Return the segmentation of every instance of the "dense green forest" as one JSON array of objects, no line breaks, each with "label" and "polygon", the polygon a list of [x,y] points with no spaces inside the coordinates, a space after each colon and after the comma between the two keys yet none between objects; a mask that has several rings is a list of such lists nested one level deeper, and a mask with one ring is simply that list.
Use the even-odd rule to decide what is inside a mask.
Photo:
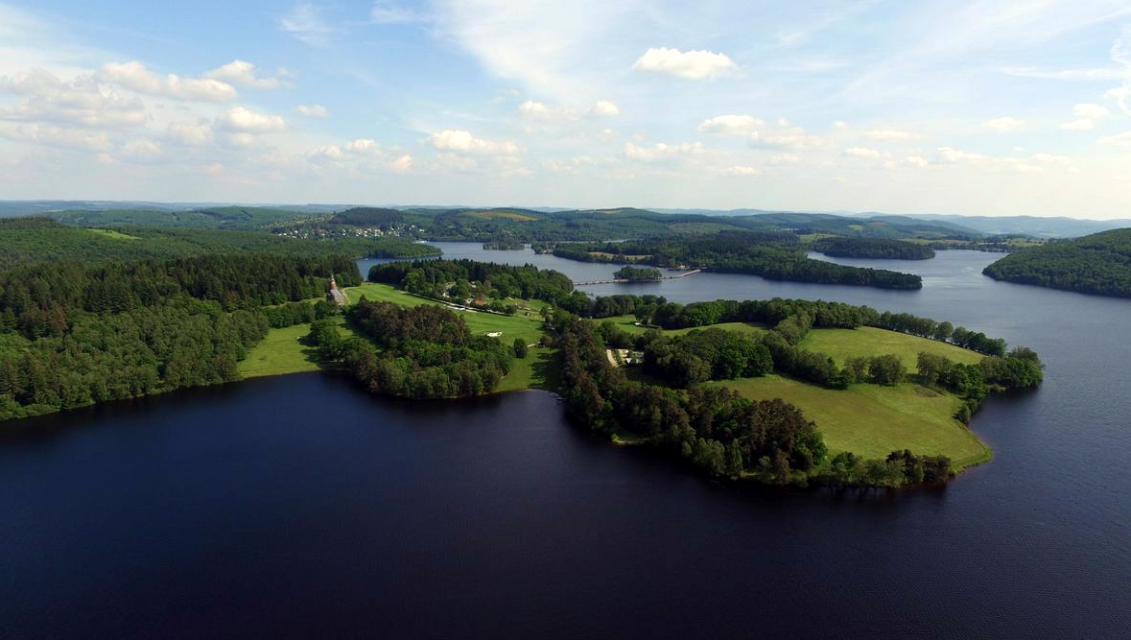
[{"label": "dense green forest", "polygon": [[778,233],[724,232],[708,235],[658,238],[636,241],[596,244],[562,244],[554,248],[554,256],[584,261],[641,263],[661,267],[693,267],[719,272],[758,275],[766,279],[863,286],[890,289],[919,289],[922,285],[920,276],[885,270],[850,267],[808,258],[798,238],[790,234]]},{"label": "dense green forest", "polygon": [[59,261],[0,272],[0,419],[29,416],[111,400],[137,397],[184,387],[237,380],[236,364],[246,356],[246,350],[263,338],[270,326],[281,326],[323,313],[333,313],[328,305],[286,305],[287,311],[262,311],[260,307],[324,297],[331,273],[345,286],[361,282],[354,262],[345,256],[311,257],[250,255],[242,256],[206,256],[166,261],[111,262],[100,264]]},{"label": "dense green forest", "polygon": [[614,272],[614,278],[620,280],[636,283],[651,282],[656,282],[662,280],[662,275],[659,269],[625,266]]},{"label": "dense green forest", "polygon": [[386,302],[370,302],[363,299],[348,310],[347,319],[353,329],[368,339],[344,340],[333,321],[316,321],[311,330],[311,342],[317,345],[324,360],[343,362],[358,380],[374,394],[419,399],[436,399],[483,395],[492,392],[509,369],[516,350],[493,337],[472,335],[463,318],[440,306],[425,305],[409,308]]},{"label": "dense green forest", "polygon": [[46,212],[42,215],[69,226],[113,228],[126,226],[165,227],[204,229],[262,229],[285,222],[289,222],[312,217],[308,214],[287,210],[259,207],[225,206],[182,210],[178,209],[159,209],[129,208],[98,210],[80,210],[74,209]]},{"label": "dense green forest", "polygon": [[73,260],[85,262],[115,260],[123,261],[180,258],[213,254],[256,253],[301,256],[324,256],[342,254],[353,257],[421,257],[439,255],[437,248],[396,238],[348,238],[306,241],[280,237],[264,231],[123,227],[115,230],[68,227],[44,218],[13,218],[0,220],[0,269],[42,261]]},{"label": "dense green forest", "polygon": [[844,238],[823,238],[813,242],[811,246],[812,250],[834,257],[877,259],[924,260],[935,257],[935,253],[929,246],[905,241],[876,238]]},{"label": "dense green forest", "polygon": [[1050,241],[1043,245],[1017,251],[986,267],[983,272],[994,279],[1107,296],[1131,297],[1131,229],[1117,229],[1070,240]]}]

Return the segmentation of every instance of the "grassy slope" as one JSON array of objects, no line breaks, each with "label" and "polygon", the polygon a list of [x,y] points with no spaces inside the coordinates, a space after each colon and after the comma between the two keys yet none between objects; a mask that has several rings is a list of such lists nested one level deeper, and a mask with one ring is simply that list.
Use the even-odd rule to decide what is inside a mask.
[{"label": "grassy slope", "polygon": [[752,399],[780,398],[800,408],[807,418],[818,425],[831,452],[849,451],[870,458],[882,458],[894,450],[910,449],[918,454],[947,455],[956,470],[988,460],[993,454],[974,434],[952,417],[962,401],[957,396],[936,392],[908,382],[891,388],[872,385],[853,385],[846,391],[831,390],[774,375],[760,378],[708,383],[729,387]]},{"label": "grassy slope", "polygon": [[[697,329],[716,328],[743,333],[758,335],[765,333],[765,329],[755,324],[736,322],[714,324],[709,327],[702,327],[668,330],[662,331],[666,335],[683,335]],[[612,321],[623,331],[633,335],[642,334],[649,330],[649,327],[637,326],[635,316],[629,315],[622,315],[594,321],[599,324],[608,321]]]},{"label": "grassy slope", "polygon": [[[322,366],[318,359],[315,349],[305,345],[302,341],[309,333],[311,324],[300,324],[289,327],[269,330],[268,335],[258,344],[249,351],[246,358],[238,366],[241,377],[248,378],[315,371],[321,370]],[[346,339],[354,334],[344,323],[344,318],[339,318],[340,331]]]},{"label": "grassy slope", "polygon": [[943,356],[955,362],[973,364],[980,362],[984,355],[945,343],[872,327],[862,327],[858,329],[821,329],[811,331],[798,346],[806,350],[826,353],[841,365],[849,358],[855,356],[868,357],[877,355],[894,354],[900,357],[909,371],[917,371],[917,360],[919,352],[926,352]]}]

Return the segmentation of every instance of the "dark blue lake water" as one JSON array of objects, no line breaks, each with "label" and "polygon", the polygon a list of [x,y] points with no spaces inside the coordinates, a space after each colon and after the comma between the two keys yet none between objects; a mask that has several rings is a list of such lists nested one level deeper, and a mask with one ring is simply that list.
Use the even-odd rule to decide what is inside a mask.
[{"label": "dark blue lake water", "polygon": [[[925,262],[841,261],[920,273],[924,290],[907,292],[769,282],[754,277],[705,274],[654,285],[588,287],[594,293],[654,291],[676,301],[781,296],[838,300],[943,319],[1038,349],[1047,366],[1045,384],[1037,393],[989,401],[971,428],[996,449],[994,461],[965,473],[947,488],[869,495],[784,492],[709,482],[647,451],[617,448],[568,426],[553,394],[529,392],[465,402],[418,404],[374,399],[333,374],[309,374],[257,380],[7,424],[0,430],[0,635],[13,638],[612,637],[1125,638],[1131,636],[1131,476],[1126,469],[1131,445],[1131,302],[994,282],[979,272],[999,255],[944,251]],[[477,246],[440,244],[447,255],[556,267],[579,280],[610,274],[615,267],[574,263],[527,252],[484,252]]]}]

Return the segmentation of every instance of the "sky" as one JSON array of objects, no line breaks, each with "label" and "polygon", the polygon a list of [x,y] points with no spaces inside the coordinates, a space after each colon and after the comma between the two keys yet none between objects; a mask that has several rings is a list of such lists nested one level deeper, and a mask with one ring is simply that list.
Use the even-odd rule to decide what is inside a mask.
[{"label": "sky", "polygon": [[430,2],[151,2],[42,0],[8,3],[0,0],[0,199],[82,199],[268,203],[683,208],[1060,216],[1099,219],[1131,218],[1131,4],[1124,0],[990,0],[821,2],[586,0],[437,0]]}]

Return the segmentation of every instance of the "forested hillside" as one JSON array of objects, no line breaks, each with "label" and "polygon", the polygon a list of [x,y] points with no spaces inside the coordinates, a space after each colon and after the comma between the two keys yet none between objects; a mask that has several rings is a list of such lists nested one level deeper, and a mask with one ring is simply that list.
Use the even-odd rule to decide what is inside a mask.
[{"label": "forested hillside", "polygon": [[660,238],[639,241],[601,244],[560,244],[553,249],[554,255],[582,261],[639,263],[662,267],[683,267],[702,268],[723,273],[736,273],[756,275],[769,279],[832,284],[867,286],[890,289],[917,289],[922,287],[920,276],[885,270],[851,267],[808,258],[797,236],[786,233],[760,233],[732,231],[708,235]]},{"label": "forested hillside", "polygon": [[68,227],[46,218],[14,218],[0,220],[0,269],[42,261],[71,260],[84,261],[166,259],[225,253],[265,253],[300,256],[320,256],[342,254],[354,257],[421,257],[440,254],[436,248],[395,238],[347,238],[306,241],[279,237],[264,231],[252,231],[127,227],[115,230]]},{"label": "forested hillside", "polygon": [[[0,272],[0,420],[57,411],[111,400],[129,398],[185,387],[237,380],[237,364],[280,318],[269,318],[259,306],[324,297],[332,273],[344,287],[361,281],[354,262],[349,257],[289,257],[250,255],[246,256],[208,256],[168,261],[113,262],[99,265],[62,261]],[[293,314],[302,319],[311,314]]]},{"label": "forested hillside", "polygon": [[1131,229],[1120,229],[1099,233],[1072,240],[1051,241],[1045,245],[1016,252],[986,267],[984,273],[994,279],[1094,294],[1123,297],[1131,297]]}]

